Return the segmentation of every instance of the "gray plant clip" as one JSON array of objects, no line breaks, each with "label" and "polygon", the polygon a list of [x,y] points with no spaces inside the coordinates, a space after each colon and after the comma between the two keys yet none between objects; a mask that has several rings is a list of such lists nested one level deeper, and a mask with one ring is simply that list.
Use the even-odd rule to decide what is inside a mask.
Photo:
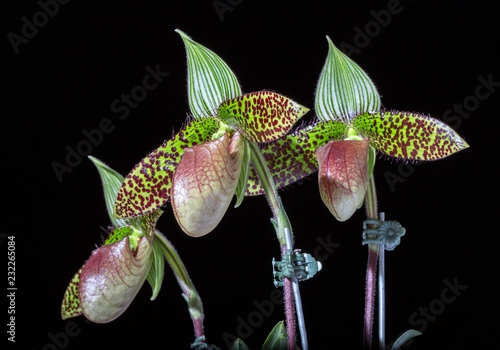
[{"label": "gray plant clip", "polygon": [[205,335],[195,339],[195,342],[191,344],[191,348],[197,350],[221,350],[220,348],[213,345],[206,344],[205,339]]},{"label": "gray plant clip", "polygon": [[[383,244],[386,250],[391,251],[395,249],[397,245],[399,245],[401,238],[406,232],[405,228],[401,226],[399,222],[395,221],[383,221],[371,219],[363,221],[363,231],[362,235],[363,239],[362,244]],[[375,228],[368,228],[368,225],[373,225]]]},{"label": "gray plant clip", "polygon": [[285,254],[282,261],[277,261],[273,258],[272,262],[273,268],[274,283],[276,287],[281,287],[285,284],[283,282],[285,278],[289,278],[296,277],[299,282],[312,278],[322,268],[322,264],[314,259],[309,253],[300,253],[300,250],[295,250],[293,253],[291,249],[288,249]]}]

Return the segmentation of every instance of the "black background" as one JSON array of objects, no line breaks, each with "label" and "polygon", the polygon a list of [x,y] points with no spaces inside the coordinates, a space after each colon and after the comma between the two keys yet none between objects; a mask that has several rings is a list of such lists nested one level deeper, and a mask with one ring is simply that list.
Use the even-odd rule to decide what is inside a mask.
[{"label": "black background", "polygon": [[[382,158],[375,167],[380,210],[386,212],[386,218],[399,220],[407,230],[399,248],[387,254],[387,342],[411,327],[425,332],[409,349],[426,349],[493,346],[498,326],[498,260],[496,150],[499,86],[484,100],[475,98],[480,76],[498,82],[496,9],[463,1],[418,2],[402,0],[384,27],[376,24],[374,14],[388,9],[388,2],[348,1],[325,2],[283,1],[264,2],[236,1],[220,17],[212,1],[145,1],[90,3],[75,0],[63,5],[16,54],[7,34],[21,34],[23,16],[30,20],[42,8],[34,1],[5,5],[2,49],[3,63],[2,186],[2,233],[16,236],[16,347],[20,349],[57,349],[50,335],[56,335],[66,349],[112,349],[145,348],[188,349],[193,337],[191,322],[177,283],[168,268],[159,297],[151,303],[149,285],[145,285],[128,310],[116,321],[103,325],[87,323],[83,318],[61,321],[60,303],[69,280],[101,241],[102,228],[108,225],[99,176],[91,162],[85,158],[59,181],[52,167],[53,162],[65,163],[68,145],[74,149],[85,138],[81,131],[95,129],[103,118],[111,119],[115,127],[90,153],[126,175],[141,158],[180,128],[188,112],[185,51],[177,27],[221,56],[236,73],[245,93],[270,88],[312,109],[303,119],[312,119],[315,87],[328,50],[326,35],[338,46],[344,42],[360,49],[351,56],[377,84],[384,107],[426,113],[441,120],[445,117],[472,147],[445,160],[415,166]],[[207,341],[226,349],[222,334],[238,335],[238,324],[257,314],[254,302],[266,301],[273,289],[270,259],[279,256],[279,248],[269,219],[271,215],[264,198],[247,198],[238,210],[231,207],[215,231],[198,240],[184,235],[168,209],[157,226],[177,247],[204,302]],[[300,283],[311,349],[361,348],[367,249],[360,244],[364,210],[358,210],[347,223],[336,222],[320,200],[315,175],[280,192],[296,236],[296,247],[312,253],[322,240],[336,243],[336,247],[324,262],[324,268],[314,279]],[[146,65],[170,74],[122,121],[109,105],[143,81]],[[268,332],[284,316],[282,307],[276,305],[272,314],[252,329],[252,335],[240,334],[252,349],[259,349]],[[440,302],[447,281],[468,287],[450,303]],[[470,109],[466,116],[446,111],[466,102]],[[7,303],[5,299],[0,336],[6,342]],[[391,187],[384,177],[391,172],[402,179]],[[358,31],[372,33],[365,43],[360,42]],[[421,309],[431,307],[432,318],[418,315]],[[70,321],[75,328],[70,336],[62,334]],[[2,253],[7,251],[6,238],[1,238]]]}]

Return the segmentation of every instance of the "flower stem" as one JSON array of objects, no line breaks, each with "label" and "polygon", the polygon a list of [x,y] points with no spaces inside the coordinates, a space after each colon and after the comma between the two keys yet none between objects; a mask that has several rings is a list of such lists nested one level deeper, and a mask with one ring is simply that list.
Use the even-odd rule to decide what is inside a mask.
[{"label": "flower stem", "polygon": [[[368,244],[368,259],[366,276],[365,307],[364,323],[363,344],[363,349],[368,350],[372,349],[373,318],[375,301],[376,279],[377,265],[380,245],[376,244]],[[372,174],[365,199],[365,205],[368,219],[378,219],[378,212],[376,192],[373,173]]]},{"label": "flower stem", "polygon": [[364,338],[363,342],[365,350],[370,350],[372,346],[373,318],[375,301],[376,279],[376,273],[379,249],[379,244],[369,244],[368,251],[368,260],[366,276],[365,306],[364,327]]},{"label": "flower stem", "polygon": [[204,314],[202,301],[190,278],[186,268],[176,250],[168,239],[158,231],[156,231],[154,238],[161,245],[162,252],[173,271],[183,293],[183,296],[187,303],[189,312],[193,323],[195,338],[199,338],[204,335],[203,322]]},{"label": "flower stem", "polygon": [[[292,232],[291,225],[279,197],[273,180],[267,165],[257,143],[249,142],[251,158],[254,168],[257,173],[265,192],[265,194],[272,211],[277,236],[280,243],[282,258],[284,257],[287,250],[285,235],[285,228],[289,229],[290,233]],[[288,344],[290,350],[295,349],[296,339],[295,317],[294,298],[292,282],[290,278],[285,278],[284,283],[284,287],[285,308],[287,324]]]}]

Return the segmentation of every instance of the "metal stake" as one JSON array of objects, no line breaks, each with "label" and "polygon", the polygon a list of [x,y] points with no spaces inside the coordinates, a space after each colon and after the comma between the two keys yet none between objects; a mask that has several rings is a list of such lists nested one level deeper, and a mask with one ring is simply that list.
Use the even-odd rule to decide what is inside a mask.
[{"label": "metal stake", "polygon": [[[385,244],[379,244],[379,259],[378,280],[378,284],[379,294],[378,292],[379,311],[378,315],[379,321],[379,350],[385,350],[385,316],[386,312],[385,307]],[[379,216],[380,221],[385,221],[385,213],[381,212]]]}]

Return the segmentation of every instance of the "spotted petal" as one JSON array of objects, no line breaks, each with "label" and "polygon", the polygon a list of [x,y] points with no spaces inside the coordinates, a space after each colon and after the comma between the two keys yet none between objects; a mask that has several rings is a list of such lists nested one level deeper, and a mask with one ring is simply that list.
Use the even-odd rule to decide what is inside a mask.
[{"label": "spotted petal", "polygon": [[349,140],[345,141],[333,141],[322,147],[316,150],[319,166],[318,178],[321,198],[330,211],[338,221],[344,221],[350,218],[357,208],[359,208],[364,198],[368,186],[369,172],[368,158],[369,154],[369,140],[358,141]]},{"label": "spotted petal", "polygon": [[172,192],[172,206],[177,220],[180,226],[189,236],[202,236],[213,230],[221,220],[228,207],[235,192],[240,174],[245,147],[244,140],[238,132],[231,138],[227,132],[223,137],[206,143],[187,148],[177,168],[173,179]]},{"label": "spotted petal", "polygon": [[[341,122],[335,121],[326,121],[302,128],[301,128],[286,136],[263,146],[261,150],[277,188],[281,188],[291,184],[302,179],[318,170],[318,163],[314,152],[316,148],[323,146],[332,140],[341,140],[345,138],[347,130],[347,126]],[[258,176],[252,167],[249,177],[246,195],[260,195],[265,193]]]},{"label": "spotted petal", "polygon": [[446,157],[470,146],[451,128],[440,121],[424,115],[409,112],[390,111],[378,113],[358,115],[353,121],[353,126],[359,134],[370,139],[373,146],[378,150],[385,154],[399,158],[418,160],[434,160]]},{"label": "spotted petal", "polygon": [[212,135],[218,131],[220,125],[219,121],[213,118],[204,118],[191,121],[178,133],[171,139],[166,141],[159,147],[138,163],[125,179],[118,193],[115,205],[115,215],[120,218],[125,218],[134,217],[150,213],[162,206],[169,200],[170,196],[171,182],[175,169],[181,158],[186,148],[208,141],[212,139]]},{"label": "spotted petal", "polygon": [[63,320],[81,315],[83,311],[81,307],[79,296],[79,289],[80,275],[82,271],[82,267],[74,276],[71,281],[66,290],[64,295],[61,310],[61,316]]},{"label": "spotted petal", "polygon": [[238,130],[243,134],[248,141],[255,142],[268,142],[273,141],[287,134],[291,128],[309,109],[297,103],[286,97],[276,93],[268,91],[261,91],[247,94],[225,101],[219,106],[217,114],[221,121]]}]

